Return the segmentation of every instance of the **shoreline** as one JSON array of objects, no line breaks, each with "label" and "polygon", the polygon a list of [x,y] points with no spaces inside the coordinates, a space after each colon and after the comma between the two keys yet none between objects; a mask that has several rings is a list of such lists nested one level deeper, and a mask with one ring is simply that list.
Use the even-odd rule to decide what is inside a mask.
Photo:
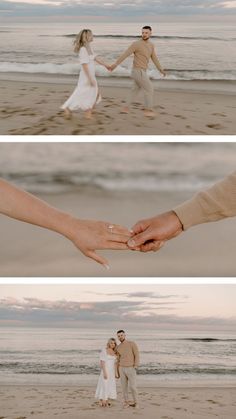
[{"label": "shoreline", "polygon": [[[236,80],[194,80],[177,80],[159,79],[161,80],[151,79],[155,89],[161,91],[180,91],[206,93],[207,92],[212,93],[236,95]],[[12,72],[8,73],[0,72],[0,81],[35,83],[43,83],[57,85],[65,84],[74,86],[77,83],[78,75],[35,73]],[[97,76],[98,84],[103,87],[125,88],[131,86],[132,81],[129,77],[109,76],[105,77],[101,76]]]}]

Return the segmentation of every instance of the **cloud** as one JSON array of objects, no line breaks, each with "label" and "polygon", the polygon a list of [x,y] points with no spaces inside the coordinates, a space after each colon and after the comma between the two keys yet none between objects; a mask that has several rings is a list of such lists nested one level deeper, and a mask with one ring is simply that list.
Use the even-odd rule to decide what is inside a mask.
[{"label": "cloud", "polygon": [[214,0],[158,0],[134,0],[129,2],[126,0],[116,1],[118,0],[111,0],[107,1],[103,0],[98,1],[92,0],[38,0],[34,1],[26,0],[3,0],[0,8],[0,12],[5,10],[4,16],[7,10],[11,16],[27,17],[28,16],[70,16],[78,18],[83,16],[104,17],[106,16],[130,18],[142,18],[146,16],[157,16],[162,14],[173,15],[206,14],[217,13],[215,14],[229,13],[229,8],[231,13],[236,9],[235,4],[235,0],[230,1]]},{"label": "cloud", "polygon": [[[28,325],[36,327],[38,326],[71,327],[85,326],[92,327],[102,327],[105,325],[119,325],[124,328],[128,324],[135,325],[141,329],[152,328],[162,329],[169,328],[186,328],[190,329],[198,327],[203,327],[217,330],[225,327],[234,329],[236,326],[236,318],[233,317],[229,319],[221,317],[183,316],[179,316],[173,311],[176,301],[154,301],[150,304],[148,300],[137,301],[127,301],[120,299],[117,301],[100,301],[98,302],[57,300],[59,301],[42,300],[35,298],[26,298],[22,299],[8,298],[4,298],[0,300],[0,326],[19,325],[27,326]],[[150,295],[152,299],[154,293],[144,293]],[[142,293],[137,293],[139,297]]]}]

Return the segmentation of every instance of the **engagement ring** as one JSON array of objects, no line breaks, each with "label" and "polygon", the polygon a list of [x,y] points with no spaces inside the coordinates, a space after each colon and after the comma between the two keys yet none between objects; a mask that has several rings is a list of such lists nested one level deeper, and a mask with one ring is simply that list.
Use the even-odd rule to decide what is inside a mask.
[{"label": "engagement ring", "polygon": [[114,226],[113,225],[109,225],[108,228],[111,234],[113,234],[113,230]]}]

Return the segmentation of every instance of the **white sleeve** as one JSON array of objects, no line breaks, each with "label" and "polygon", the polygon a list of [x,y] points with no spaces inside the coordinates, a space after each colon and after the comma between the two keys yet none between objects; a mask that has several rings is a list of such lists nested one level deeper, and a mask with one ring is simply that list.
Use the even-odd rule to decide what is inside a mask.
[{"label": "white sleeve", "polygon": [[102,361],[106,362],[106,357],[107,359],[106,354],[106,353],[105,349],[102,349],[100,353],[100,361]]},{"label": "white sleeve", "polygon": [[82,47],[79,52],[79,56],[80,64],[88,64],[90,60],[89,59],[89,55],[86,48],[84,47]]}]

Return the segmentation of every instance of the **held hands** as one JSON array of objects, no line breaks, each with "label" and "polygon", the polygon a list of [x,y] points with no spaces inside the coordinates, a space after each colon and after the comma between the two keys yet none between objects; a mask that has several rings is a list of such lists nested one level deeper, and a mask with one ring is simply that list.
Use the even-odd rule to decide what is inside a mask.
[{"label": "held hands", "polygon": [[112,72],[116,67],[116,65],[114,64],[111,65],[107,64],[105,66],[108,71]]},{"label": "held hands", "polygon": [[109,265],[107,260],[95,252],[98,250],[134,250],[144,252],[157,251],[164,246],[165,242],[181,234],[183,230],[183,226],[174,211],[168,211],[152,218],[139,221],[133,226],[132,231],[120,225],[113,224],[106,222],[90,220],[82,220],[71,217],[65,222],[62,234],[68,238],[84,255],[92,259],[109,270]]},{"label": "held hands", "polygon": [[138,222],[134,225],[132,229],[133,233],[132,237],[128,241],[128,246],[133,250],[138,250],[142,252],[157,251],[164,246],[165,242],[179,235],[183,231],[183,227],[179,219],[173,211],[169,211],[149,219],[142,220]]}]

